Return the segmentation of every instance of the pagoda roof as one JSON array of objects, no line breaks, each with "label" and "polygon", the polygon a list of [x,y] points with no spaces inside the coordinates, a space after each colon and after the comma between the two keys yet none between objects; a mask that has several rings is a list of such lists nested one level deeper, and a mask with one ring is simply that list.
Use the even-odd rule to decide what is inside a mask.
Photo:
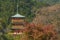
[{"label": "pagoda roof", "polygon": [[26,17],[19,14],[16,14],[11,17]]}]

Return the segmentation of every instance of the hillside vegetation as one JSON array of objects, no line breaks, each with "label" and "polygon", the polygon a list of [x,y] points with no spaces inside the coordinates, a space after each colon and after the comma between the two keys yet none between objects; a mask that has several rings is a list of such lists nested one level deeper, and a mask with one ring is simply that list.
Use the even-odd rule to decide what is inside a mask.
[{"label": "hillside vegetation", "polygon": [[44,7],[37,10],[35,14],[36,14],[36,16],[33,21],[33,23],[37,24],[41,23],[45,25],[50,24],[52,24],[57,27],[56,28],[59,32],[60,30],[60,4],[57,4],[52,6],[46,7]]},{"label": "hillside vegetation", "polygon": [[[10,31],[10,27],[11,27],[11,19],[10,18],[11,18],[11,16],[15,15],[17,11],[17,3],[18,3],[18,13],[25,16],[25,20],[28,23],[26,24],[27,29],[23,30],[27,32],[27,35],[24,36],[29,36],[27,37],[28,40],[32,39],[31,40],[40,40],[41,39],[41,40],[46,40],[48,36],[50,39],[47,40],[50,40],[50,39],[55,39],[56,35],[55,35],[55,32],[57,30],[57,32],[60,32],[59,28],[60,29],[60,0],[0,0],[0,40],[16,40],[20,38],[20,35],[17,36],[17,39],[14,38],[13,35],[8,35],[9,31]],[[51,34],[53,34],[53,38],[52,37],[50,37],[50,33],[49,32],[51,32]],[[30,34],[32,34],[32,38]],[[46,29],[45,29],[45,26],[46,26]],[[56,30],[53,30],[55,28]],[[41,27],[43,27],[42,29]],[[48,27],[50,27],[50,29]],[[52,28],[53,26],[54,28]],[[48,28],[49,30],[47,30]],[[47,37],[45,38],[45,36]],[[25,39],[22,39],[25,40]],[[52,29],[52,30],[51,29]],[[40,34],[41,33],[41,34]],[[48,34],[47,33],[48,33]],[[14,35],[15,36],[15,35]],[[49,35],[49,36],[48,35]],[[24,37],[23,37],[24,38]],[[31,37],[31,38],[30,38]]]}]

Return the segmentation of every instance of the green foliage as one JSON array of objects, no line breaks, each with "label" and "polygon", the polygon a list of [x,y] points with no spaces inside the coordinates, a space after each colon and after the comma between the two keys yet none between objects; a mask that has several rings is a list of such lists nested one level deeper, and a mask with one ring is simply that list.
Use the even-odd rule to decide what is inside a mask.
[{"label": "green foliage", "polygon": [[60,0],[37,0],[39,1],[47,3],[50,5],[54,5],[55,4],[60,3]]},{"label": "green foliage", "polygon": [[9,17],[10,17],[15,14],[16,14],[16,11],[17,7],[16,9],[17,1],[18,1],[19,8],[18,6],[19,15],[20,14],[21,14],[25,16],[27,16],[25,17],[29,20],[28,21],[31,19],[32,20],[31,18],[33,18],[35,14],[30,11],[34,8],[31,7],[39,8],[43,6],[46,6],[46,3],[40,2],[35,1],[37,0],[18,0],[20,1],[16,0],[11,1],[13,0],[7,0],[3,1],[5,0],[0,0],[0,6],[1,4],[0,9],[0,17],[2,17],[3,21],[6,22],[7,25],[8,21]]}]

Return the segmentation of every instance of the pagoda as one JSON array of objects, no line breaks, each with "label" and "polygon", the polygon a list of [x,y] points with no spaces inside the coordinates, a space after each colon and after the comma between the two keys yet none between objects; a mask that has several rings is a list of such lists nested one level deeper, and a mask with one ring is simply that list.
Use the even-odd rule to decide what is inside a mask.
[{"label": "pagoda", "polygon": [[17,13],[15,15],[11,16],[11,24],[12,24],[11,28],[11,32],[14,34],[16,34],[23,33],[24,27],[25,29],[24,25],[25,19],[24,21],[25,17],[25,16],[20,15],[18,12],[18,4],[17,7]]}]

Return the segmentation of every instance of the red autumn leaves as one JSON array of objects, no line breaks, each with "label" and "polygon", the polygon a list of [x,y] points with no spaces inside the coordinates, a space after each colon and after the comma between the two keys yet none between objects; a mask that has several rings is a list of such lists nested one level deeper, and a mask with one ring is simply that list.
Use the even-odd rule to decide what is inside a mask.
[{"label": "red autumn leaves", "polygon": [[[43,40],[45,35],[46,36],[46,40],[54,40],[56,38],[56,32],[53,25],[51,24],[42,26],[44,25],[38,24],[38,25],[36,25],[33,23],[27,25],[27,29],[26,29],[27,31],[26,32],[28,33],[28,36],[31,36],[34,40]],[[47,36],[46,36],[47,35]]]}]

